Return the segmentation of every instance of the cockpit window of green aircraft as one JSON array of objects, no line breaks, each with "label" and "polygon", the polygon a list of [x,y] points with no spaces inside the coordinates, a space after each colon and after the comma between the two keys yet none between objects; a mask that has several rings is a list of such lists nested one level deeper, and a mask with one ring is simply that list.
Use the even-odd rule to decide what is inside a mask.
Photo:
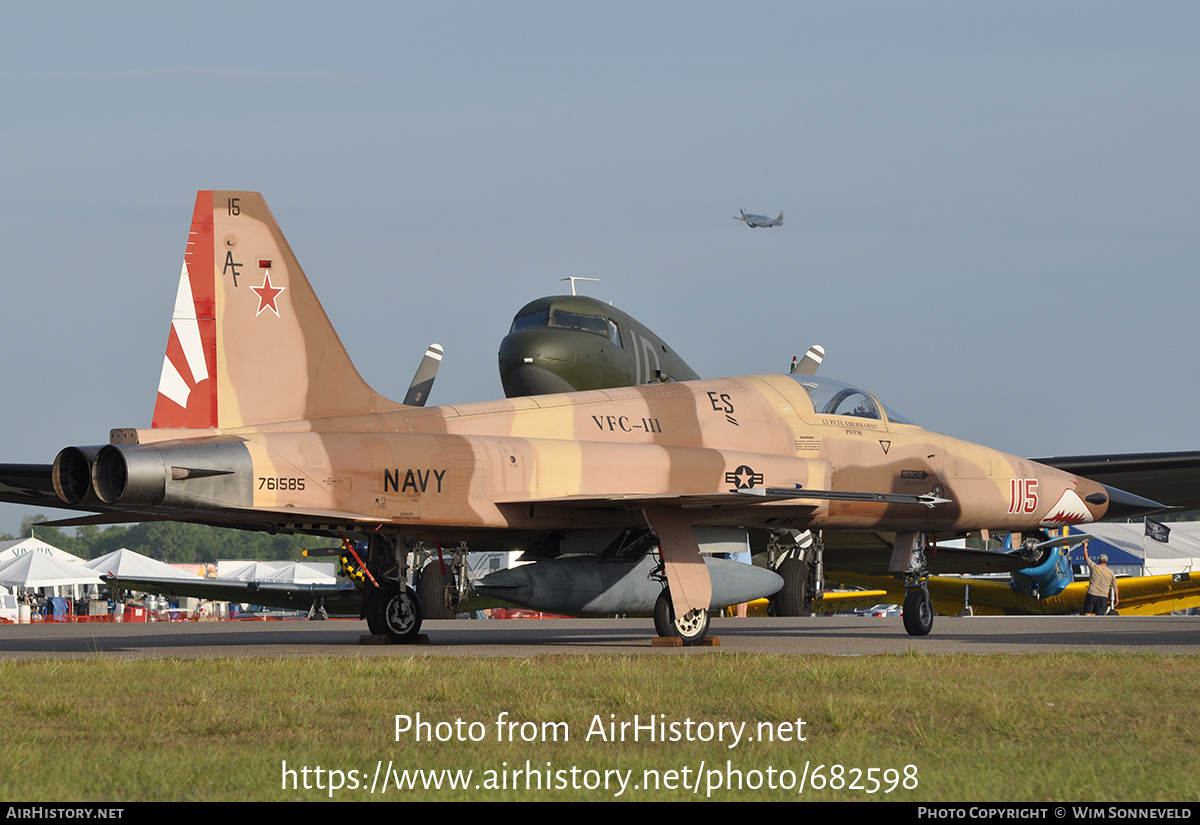
[{"label": "cockpit window of green aircraft", "polygon": [[618,325],[610,319],[608,320],[609,336],[610,340],[615,344],[623,348],[622,342]]},{"label": "cockpit window of green aircraft", "polygon": [[594,333],[607,336],[614,344],[621,346],[621,338],[617,325],[612,321],[604,317],[556,309],[550,320],[550,326],[570,328]]},{"label": "cockpit window of green aircraft", "polygon": [[543,309],[514,319],[510,333],[533,327],[544,326],[548,324],[549,316],[549,310]]}]

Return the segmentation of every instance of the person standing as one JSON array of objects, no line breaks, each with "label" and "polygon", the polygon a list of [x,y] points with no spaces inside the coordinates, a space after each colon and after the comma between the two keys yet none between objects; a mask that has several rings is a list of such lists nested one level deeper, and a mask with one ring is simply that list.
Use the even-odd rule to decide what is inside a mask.
[{"label": "person standing", "polygon": [[1085,540],[1083,544],[1083,550],[1090,574],[1090,579],[1083,610],[1083,615],[1105,615],[1108,611],[1110,590],[1112,594],[1112,605],[1114,609],[1119,602],[1119,592],[1115,575],[1108,566],[1108,558],[1107,554],[1101,554],[1098,559],[1098,563],[1092,561],[1088,553],[1088,546],[1089,542]]}]

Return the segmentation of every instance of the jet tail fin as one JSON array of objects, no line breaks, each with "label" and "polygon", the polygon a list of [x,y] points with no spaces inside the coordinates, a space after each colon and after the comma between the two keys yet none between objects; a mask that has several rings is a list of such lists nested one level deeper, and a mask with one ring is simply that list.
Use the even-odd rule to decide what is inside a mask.
[{"label": "jet tail fin", "polygon": [[262,196],[254,192],[200,191],[197,195],[152,422],[154,428],[234,428],[259,424],[373,412],[402,406],[377,394],[359,375]]}]

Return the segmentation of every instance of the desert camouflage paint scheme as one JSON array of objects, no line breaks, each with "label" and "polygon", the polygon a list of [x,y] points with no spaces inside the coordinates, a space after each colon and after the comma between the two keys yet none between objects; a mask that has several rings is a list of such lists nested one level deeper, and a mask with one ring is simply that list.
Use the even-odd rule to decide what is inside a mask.
[{"label": "desert camouflage paint scheme", "polygon": [[[252,192],[202,191],[197,196],[151,428],[113,430],[107,446],[65,448],[53,465],[54,492],[67,507],[117,514],[122,521],[162,518],[257,529],[385,537],[397,547],[406,539],[463,540],[515,531],[650,526],[660,537],[671,599],[679,616],[709,607],[710,583],[691,529],[696,525],[903,532],[1006,531],[1089,522],[1107,515],[1111,493],[1102,484],[889,418],[881,403],[857,389],[806,376],[765,375],[681,382],[433,407],[408,407],[377,394],[358,374],[261,195]],[[379,626],[420,625],[420,609],[397,583],[384,605],[367,600],[366,612]],[[395,563],[370,562],[380,577],[395,581]]]}]

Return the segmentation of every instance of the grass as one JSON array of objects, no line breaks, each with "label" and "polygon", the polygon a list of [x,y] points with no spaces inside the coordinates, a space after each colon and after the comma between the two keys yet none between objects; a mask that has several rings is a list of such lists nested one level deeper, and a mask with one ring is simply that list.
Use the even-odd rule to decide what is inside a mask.
[{"label": "grass", "polygon": [[[698,656],[542,656],[526,659],[405,657],[190,660],[52,660],[0,662],[0,686],[6,699],[0,718],[10,744],[0,752],[0,799],[5,801],[284,800],[329,799],[327,773],[317,786],[316,767],[344,772],[335,799],[614,799],[614,788],[526,791],[523,775],[513,790],[513,768],[556,771],[549,784],[594,782],[607,770],[633,771],[623,800],[704,799],[705,789],[633,789],[649,771],[690,770],[677,781],[693,784],[700,764],[721,774],[720,800],[833,799],[908,801],[1200,801],[1200,704],[1193,698],[1200,679],[1200,658],[1137,654],[922,655],[909,654],[855,658],[717,654]],[[760,723],[804,722],[805,741],[668,742],[585,740],[595,722],[630,721],[746,722],[745,737]],[[917,766],[917,788],[874,793],[845,789],[770,790],[767,769],[802,771],[806,764],[829,778],[832,764],[865,770]],[[368,793],[375,770],[390,763],[394,769],[473,770],[468,789]],[[410,732],[395,738],[397,713],[426,721],[471,724],[484,741],[416,741]],[[497,741],[496,718],[505,710],[513,723],[566,722],[570,741]],[[742,790],[724,788],[727,761],[744,776]],[[299,789],[283,788],[285,760]],[[497,788],[474,789],[493,771]],[[303,789],[305,765],[311,789]]]}]

